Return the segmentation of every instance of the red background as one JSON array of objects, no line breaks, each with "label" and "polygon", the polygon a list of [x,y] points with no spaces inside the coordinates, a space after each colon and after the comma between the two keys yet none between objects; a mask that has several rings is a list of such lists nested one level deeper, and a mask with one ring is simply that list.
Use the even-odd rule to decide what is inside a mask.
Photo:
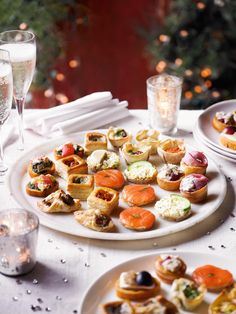
[{"label": "red background", "polygon": [[[65,75],[62,81],[54,80],[54,88],[55,94],[61,93],[67,96],[69,101],[93,92],[107,90],[112,92],[113,96],[123,100],[129,100],[129,108],[146,108],[146,79],[155,73],[155,65],[151,70],[149,57],[145,50],[146,46],[146,42],[138,32],[138,28],[149,26],[151,23],[156,25],[162,23],[164,17],[168,8],[168,1],[164,0],[117,0],[113,1],[109,0],[84,0],[81,7],[81,0],[77,8],[74,8],[71,14],[76,15],[76,23],[71,23],[69,20],[61,25],[61,30],[65,40],[65,56],[57,62],[57,71]],[[52,106],[56,102],[52,97],[40,101],[42,107]],[[79,62],[78,68],[71,68],[68,66],[68,62],[73,59]],[[38,95],[34,94],[34,108],[38,103]]]}]

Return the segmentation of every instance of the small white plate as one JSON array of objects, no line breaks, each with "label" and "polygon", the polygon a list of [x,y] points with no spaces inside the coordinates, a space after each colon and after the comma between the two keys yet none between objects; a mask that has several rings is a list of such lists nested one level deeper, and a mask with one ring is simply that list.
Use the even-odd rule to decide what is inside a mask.
[{"label": "small white plate", "polygon": [[199,139],[209,147],[218,152],[218,153],[234,159],[236,159],[236,154],[231,152],[226,151],[221,147],[219,148],[211,143],[211,142],[206,141],[202,136],[201,138],[200,132],[197,126],[196,127],[193,132],[198,135]]},{"label": "small white plate", "polygon": [[215,152],[216,152],[220,155],[230,158],[233,160],[236,160],[236,155],[223,150],[218,148],[219,147],[217,147],[206,141],[205,140],[205,139],[200,136],[198,128],[194,128],[196,129],[193,132],[193,133],[198,139],[200,141],[210,149],[214,151]]},{"label": "small white plate", "polygon": [[[229,259],[218,255],[195,252],[165,252],[158,252],[157,253],[132,259],[122,263],[109,270],[99,277],[90,287],[85,294],[81,306],[81,313],[92,314],[102,314],[99,311],[99,305],[110,301],[114,301],[119,299],[115,294],[114,286],[116,281],[121,273],[129,270],[140,271],[147,270],[155,277],[154,265],[157,255],[164,254],[175,254],[184,260],[187,266],[187,274],[191,275],[194,269],[201,266],[209,264],[228,270],[236,277],[235,266],[236,260]],[[207,292],[204,298],[204,302],[192,312],[181,310],[180,313],[185,314],[197,313],[200,314],[207,314],[209,305],[217,297],[218,293],[211,293]],[[170,285],[161,282],[161,293],[170,300]]]},{"label": "small white plate", "polygon": [[194,132],[193,130],[193,134],[195,141],[202,145],[203,145],[204,149],[207,149],[218,156],[219,157],[220,157],[234,163],[236,162],[236,157],[230,157],[228,154],[224,153],[221,151],[216,147],[212,145],[208,145],[210,144],[207,142],[201,137],[200,136],[196,128]]},{"label": "small white plate", "polygon": [[219,143],[219,134],[214,128],[212,125],[212,120],[216,113],[222,111],[227,112],[231,112],[236,110],[236,99],[231,99],[233,100],[223,101],[215,104],[206,109],[199,117],[197,121],[197,127],[199,131],[199,136],[214,146],[220,149],[233,154],[236,156],[236,151],[235,151],[231,149],[227,148]]},{"label": "small white plate", "polygon": [[[208,189],[208,196],[206,202],[199,204],[192,204],[192,215],[184,221],[176,222],[172,222],[166,221],[158,217],[155,225],[152,230],[144,232],[131,231],[122,226],[117,215],[113,215],[112,218],[117,228],[117,232],[108,233],[102,232],[98,232],[85,228],[75,221],[73,214],[48,214],[41,211],[37,208],[37,203],[41,198],[34,197],[30,196],[26,193],[25,188],[30,179],[27,173],[27,167],[31,159],[42,155],[46,155],[53,159],[53,149],[64,143],[69,141],[82,144],[84,139],[85,132],[80,132],[46,142],[35,147],[28,151],[18,159],[9,172],[8,181],[8,185],[12,195],[22,208],[26,208],[32,211],[38,215],[41,224],[53,229],[59,231],[78,236],[89,238],[108,240],[127,240],[148,239],[162,236],[178,232],[189,228],[199,223],[216,211],[223,201],[226,193],[226,183],[225,178],[216,164],[210,158],[207,173],[209,178]],[[151,185],[155,188],[156,195],[160,198],[171,193],[163,190],[155,183]],[[61,188],[65,190],[66,181],[58,177]],[[154,208],[154,204],[144,207],[152,211],[157,217],[157,213]],[[119,206],[127,209],[128,205],[124,203],[120,197]],[[87,208],[86,202],[82,202],[82,208]],[[217,187],[221,186],[220,192]]]}]

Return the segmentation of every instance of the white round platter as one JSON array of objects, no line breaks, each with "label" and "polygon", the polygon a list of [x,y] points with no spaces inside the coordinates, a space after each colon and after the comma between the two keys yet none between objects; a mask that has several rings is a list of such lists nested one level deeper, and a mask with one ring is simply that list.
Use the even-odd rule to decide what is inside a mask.
[{"label": "white round platter", "polygon": [[199,132],[199,136],[203,138],[208,142],[214,146],[220,149],[235,155],[236,157],[236,151],[235,151],[231,149],[227,148],[219,143],[219,134],[214,128],[212,125],[212,120],[216,113],[221,111],[228,112],[235,111],[236,109],[236,99],[232,99],[234,100],[229,100],[220,102],[213,105],[206,109],[199,117],[197,121],[197,127]]},{"label": "white round platter", "polygon": [[[99,311],[99,305],[111,301],[119,300],[115,293],[114,284],[119,277],[120,273],[131,270],[137,271],[141,271],[145,270],[150,272],[155,277],[154,265],[157,255],[164,254],[175,254],[183,259],[187,266],[187,274],[191,275],[194,269],[201,266],[210,264],[231,271],[235,278],[236,275],[235,266],[236,260],[213,254],[209,254],[196,252],[183,252],[179,251],[174,253],[169,251],[160,252],[131,259],[116,266],[106,272],[97,279],[89,288],[85,294],[81,305],[81,309],[80,313],[93,314],[102,314]],[[204,297],[204,302],[192,312],[192,311],[179,310],[181,314],[189,314],[193,313],[200,314],[207,314],[209,304],[213,302],[216,297],[217,297],[218,293],[208,293]],[[161,282],[161,294],[170,300],[170,285]]]},{"label": "white round platter", "polygon": [[[158,218],[156,223],[152,230],[144,232],[131,231],[122,226],[119,221],[117,211],[113,214],[112,218],[117,228],[115,232],[106,233],[98,232],[85,228],[75,221],[73,214],[48,214],[41,211],[37,208],[37,202],[40,198],[30,196],[25,192],[25,188],[30,179],[27,173],[27,167],[31,159],[42,155],[46,155],[53,159],[53,149],[69,141],[76,143],[83,144],[85,132],[80,132],[46,142],[35,147],[24,153],[15,163],[9,172],[8,179],[8,186],[13,197],[21,207],[32,211],[38,215],[41,224],[55,230],[74,235],[89,238],[108,240],[128,240],[147,239],[159,237],[187,229],[199,223],[216,211],[223,201],[226,193],[226,181],[224,176],[216,164],[210,158],[207,173],[209,178],[208,189],[208,195],[207,200],[203,203],[192,205],[192,215],[184,221],[178,222],[169,222]],[[157,197],[160,198],[171,193],[158,188],[157,184],[152,184],[156,192]],[[60,188],[65,190],[66,182],[62,179],[58,177]],[[150,206],[144,206],[158,216],[154,207],[154,203]],[[120,196],[119,207],[126,208],[129,206],[123,202]],[[82,201],[82,208],[86,209],[87,203]],[[104,134],[107,130],[98,130]],[[125,166],[123,162],[123,170]]]}]

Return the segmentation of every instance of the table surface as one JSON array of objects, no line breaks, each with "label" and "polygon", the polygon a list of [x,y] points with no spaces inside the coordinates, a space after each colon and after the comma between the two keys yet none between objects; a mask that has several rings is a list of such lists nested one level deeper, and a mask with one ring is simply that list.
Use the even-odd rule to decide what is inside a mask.
[{"label": "table surface", "polygon": [[[43,312],[62,313],[80,313],[79,309],[82,297],[91,283],[106,270],[128,259],[150,253],[162,251],[166,249],[176,251],[194,251],[211,253],[236,258],[236,250],[235,233],[236,227],[235,182],[236,176],[234,171],[235,165],[211,153],[207,153],[215,161],[227,178],[227,194],[223,203],[216,212],[200,224],[182,232],[156,239],[133,241],[109,241],[86,239],[65,234],[40,226],[37,253],[37,264],[31,273],[16,278],[0,275],[0,283],[1,301],[1,313],[13,313],[24,314],[33,312],[32,306],[39,306],[37,309]],[[196,120],[201,111],[181,111],[179,118],[179,127],[177,135],[193,146],[200,148],[193,140],[192,131]],[[132,110],[130,116],[115,123],[117,125],[128,128],[134,132],[148,125],[147,110]],[[1,204],[0,202],[0,210],[19,207],[11,196],[7,188],[3,183],[0,187]],[[20,152],[16,150],[16,143],[12,139],[5,147],[5,155],[10,167],[19,156]],[[29,131],[25,131],[25,149],[32,148],[32,144],[37,145],[46,139]],[[6,125],[6,129],[15,124],[14,113]]]}]

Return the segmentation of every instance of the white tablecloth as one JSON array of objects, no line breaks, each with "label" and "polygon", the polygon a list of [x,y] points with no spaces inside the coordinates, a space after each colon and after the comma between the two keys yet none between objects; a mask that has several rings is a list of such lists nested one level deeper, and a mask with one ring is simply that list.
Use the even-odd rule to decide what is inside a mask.
[{"label": "white tablecloth", "polygon": [[[158,251],[166,248],[179,251],[185,250],[214,253],[225,256],[230,256],[236,258],[236,224],[235,187],[235,165],[212,154],[211,156],[217,163],[228,178],[228,191],[224,203],[213,215],[200,224],[186,231],[156,239],[138,241],[114,242],[85,239],[64,234],[54,231],[43,226],[40,226],[37,254],[38,263],[31,273],[17,278],[13,278],[0,275],[1,314],[12,313],[24,314],[33,312],[32,306],[39,306],[37,311],[57,313],[79,313],[79,308],[82,296],[91,283],[101,274],[113,266],[130,258]],[[185,138],[186,142],[195,145],[191,132],[200,111],[180,111],[178,136]],[[118,121],[116,125],[127,127],[135,132],[139,129],[147,126],[147,110],[133,110],[131,117]],[[18,206],[5,186],[0,185],[0,210]],[[12,142],[4,151],[9,164],[13,164],[20,154],[16,149],[16,143]],[[30,132],[25,132],[26,148],[31,148],[45,139]],[[15,123],[13,117],[8,120],[8,124]],[[33,279],[37,279],[38,283],[34,284]]]}]

